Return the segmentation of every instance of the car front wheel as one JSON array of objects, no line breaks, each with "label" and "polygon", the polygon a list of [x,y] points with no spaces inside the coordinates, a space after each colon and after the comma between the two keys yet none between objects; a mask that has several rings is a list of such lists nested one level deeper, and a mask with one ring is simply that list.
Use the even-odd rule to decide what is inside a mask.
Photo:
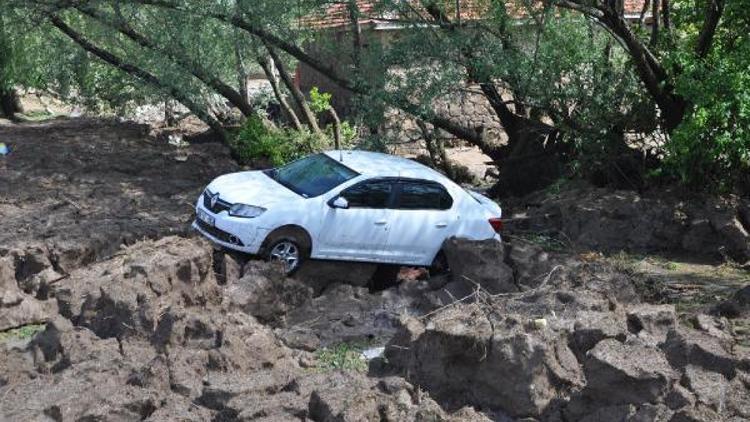
[{"label": "car front wheel", "polygon": [[270,261],[277,261],[283,263],[285,274],[290,275],[298,270],[308,255],[308,248],[302,239],[294,233],[281,233],[274,237],[268,244],[267,253],[266,258]]}]

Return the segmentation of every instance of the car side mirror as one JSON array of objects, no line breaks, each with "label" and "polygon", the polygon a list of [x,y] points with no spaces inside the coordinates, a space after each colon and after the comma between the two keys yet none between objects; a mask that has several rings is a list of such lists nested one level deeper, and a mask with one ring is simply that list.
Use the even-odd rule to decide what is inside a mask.
[{"label": "car side mirror", "polygon": [[349,208],[349,204],[347,200],[343,197],[342,196],[338,196],[328,203],[333,208],[347,209]]}]

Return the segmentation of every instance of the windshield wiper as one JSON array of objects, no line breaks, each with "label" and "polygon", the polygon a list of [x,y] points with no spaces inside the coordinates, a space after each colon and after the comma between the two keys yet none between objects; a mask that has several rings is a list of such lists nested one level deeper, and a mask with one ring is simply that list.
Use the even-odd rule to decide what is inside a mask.
[{"label": "windshield wiper", "polygon": [[277,170],[273,168],[271,169],[265,170],[264,173],[269,177],[274,180],[277,180]]}]

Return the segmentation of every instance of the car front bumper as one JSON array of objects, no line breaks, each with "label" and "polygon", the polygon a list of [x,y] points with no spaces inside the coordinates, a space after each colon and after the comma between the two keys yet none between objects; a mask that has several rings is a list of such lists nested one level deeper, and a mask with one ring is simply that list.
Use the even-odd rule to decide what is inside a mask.
[{"label": "car front bumper", "polygon": [[215,214],[206,209],[199,200],[195,210],[200,210],[214,218],[214,225],[212,226],[196,218],[191,227],[216,244],[231,249],[251,254],[257,254],[269,230],[259,227],[254,219],[231,217],[225,211]]}]

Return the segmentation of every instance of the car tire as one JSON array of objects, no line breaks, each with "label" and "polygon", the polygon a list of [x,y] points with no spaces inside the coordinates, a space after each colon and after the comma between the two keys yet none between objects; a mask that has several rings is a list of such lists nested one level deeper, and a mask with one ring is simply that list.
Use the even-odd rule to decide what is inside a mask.
[{"label": "car tire", "polygon": [[267,261],[282,261],[284,265],[284,270],[286,275],[293,275],[309,257],[310,249],[309,243],[305,235],[301,234],[296,230],[281,230],[270,235],[266,243],[267,245],[264,256]]},{"label": "car tire", "polygon": [[450,267],[448,263],[447,257],[442,249],[436,254],[436,255],[428,269],[431,276],[450,274]]}]

